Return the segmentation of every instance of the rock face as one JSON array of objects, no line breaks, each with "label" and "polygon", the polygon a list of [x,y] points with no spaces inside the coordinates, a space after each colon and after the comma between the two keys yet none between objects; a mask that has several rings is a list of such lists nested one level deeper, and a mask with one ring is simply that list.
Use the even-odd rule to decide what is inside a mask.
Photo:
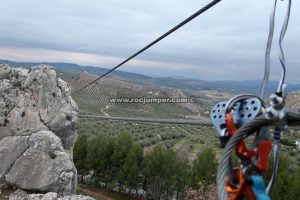
[{"label": "rock face", "polygon": [[18,190],[9,196],[9,200],[94,200],[93,198],[81,195],[73,195],[61,197],[59,197],[57,193],[53,192],[49,192],[45,194],[28,194],[25,192],[21,190]]},{"label": "rock face", "polygon": [[77,173],[69,152],[75,141],[76,132],[77,110],[77,106],[71,97],[66,83],[61,79],[56,77],[56,73],[51,67],[44,65],[34,67],[30,70],[19,68],[15,68],[8,65],[0,65],[0,168],[0,182],[4,182],[23,190],[35,192],[54,192],[65,195],[75,193],[77,185]]}]

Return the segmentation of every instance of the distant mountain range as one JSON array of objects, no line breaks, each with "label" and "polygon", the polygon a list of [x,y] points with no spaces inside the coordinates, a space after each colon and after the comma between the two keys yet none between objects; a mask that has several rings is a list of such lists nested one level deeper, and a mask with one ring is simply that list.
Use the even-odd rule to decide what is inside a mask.
[{"label": "distant mountain range", "polygon": [[[186,90],[191,90],[195,91],[204,90],[209,90],[226,91],[236,93],[246,92],[249,93],[258,94],[261,82],[260,80],[252,80],[238,81],[234,80],[222,81],[213,81],[199,80],[179,77],[165,77],[157,78],[135,73],[127,72],[119,70],[115,70],[110,76],[115,76],[134,82],[138,82],[147,84],[178,88]],[[110,69],[105,68],[90,66],[84,66],[76,64],[71,63],[39,62],[18,62],[6,60],[0,60],[0,63],[4,63],[14,65],[26,67],[30,67],[41,64],[45,64],[53,66],[55,69],[60,70],[67,72],[76,74],[84,72],[100,75],[108,71]],[[288,84],[288,87],[286,88],[286,92],[300,90],[300,84]],[[278,83],[275,81],[269,81],[269,91],[275,91]]]}]

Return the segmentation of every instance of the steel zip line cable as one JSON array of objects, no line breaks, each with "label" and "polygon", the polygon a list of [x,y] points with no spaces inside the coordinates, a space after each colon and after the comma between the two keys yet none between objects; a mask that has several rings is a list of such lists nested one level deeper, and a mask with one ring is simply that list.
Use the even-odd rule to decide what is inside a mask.
[{"label": "steel zip line cable", "polygon": [[272,45],[273,38],[275,25],[275,16],[276,12],[277,0],[275,0],[274,5],[274,7],[270,17],[270,22],[268,39],[266,48],[265,57],[265,70],[263,80],[260,91],[260,96],[263,100],[264,99],[266,95],[266,91],[268,86],[269,77],[270,73],[270,56]]},{"label": "steel zip line cable", "polygon": [[99,77],[93,81],[75,91],[70,94],[72,95],[84,89],[90,85],[96,82],[102,78],[109,74],[129,61],[149,48],[172,33],[197,17],[201,14],[208,10],[221,1],[222,0],[214,0],[205,6],[183,21],[155,40],[147,45],[143,48],[134,54],[129,57],[125,60]]},{"label": "steel zip line cable", "polygon": [[[286,73],[285,58],[284,52],[282,47],[282,43],[287,30],[288,25],[290,16],[291,6],[292,0],[288,0],[288,5],[285,18],[282,27],[280,34],[279,43],[279,47],[280,51],[279,58],[282,68],[282,72],[279,84],[278,83],[277,93],[282,94],[284,89],[283,87],[285,80]],[[273,149],[274,159],[273,164],[274,168],[273,171],[272,176],[266,189],[267,192],[270,193],[276,179],[278,167],[279,148],[280,140],[280,136],[281,132],[280,128],[276,127],[274,132]]]},{"label": "steel zip line cable", "polygon": [[184,124],[195,125],[212,126],[212,125],[211,121],[202,119],[180,119],[172,118],[174,119],[162,118],[156,118],[130,117],[117,117],[93,115],[84,115],[78,114],[79,118],[86,118],[103,120],[128,121],[146,122],[155,123],[177,124]]},{"label": "steel zip line cable", "polygon": [[[271,51],[274,32],[275,24],[275,16],[277,5],[277,0],[275,0],[274,5],[274,7],[270,17],[270,24],[268,40],[265,55],[265,70],[263,80],[261,87],[260,96],[261,98],[265,98],[266,92],[268,85],[269,78],[270,72],[270,53]],[[279,44],[280,52],[279,59],[283,70],[280,81],[278,87],[277,92],[280,93],[283,91],[283,87],[285,79],[286,71],[285,62],[285,58],[282,46],[282,44],[288,25],[290,16],[291,6],[291,0],[287,0],[289,1],[287,10],[286,14],[282,28],[280,35]]]},{"label": "steel zip line cable", "polygon": [[278,87],[277,91],[278,93],[282,93],[283,91],[283,86],[285,81],[286,71],[285,61],[285,57],[282,45],[283,40],[286,33],[289,21],[290,16],[291,6],[292,0],[287,0],[289,1],[288,4],[287,10],[285,18],[280,35],[279,43],[279,47],[280,51],[279,58],[282,68],[283,69],[280,81]]}]

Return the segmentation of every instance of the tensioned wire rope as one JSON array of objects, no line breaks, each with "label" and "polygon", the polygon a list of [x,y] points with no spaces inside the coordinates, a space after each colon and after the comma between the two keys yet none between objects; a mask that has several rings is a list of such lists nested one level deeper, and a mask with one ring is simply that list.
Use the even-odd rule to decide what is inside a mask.
[{"label": "tensioned wire rope", "polygon": [[81,91],[90,85],[96,82],[114,71],[123,65],[137,56],[157,43],[183,26],[197,17],[214,6],[218,3],[222,1],[220,0],[214,0],[208,4],[190,16],[168,31],[150,43],[132,55],[114,67],[105,73],[94,80],[85,85],[71,93],[71,95],[73,95]]}]

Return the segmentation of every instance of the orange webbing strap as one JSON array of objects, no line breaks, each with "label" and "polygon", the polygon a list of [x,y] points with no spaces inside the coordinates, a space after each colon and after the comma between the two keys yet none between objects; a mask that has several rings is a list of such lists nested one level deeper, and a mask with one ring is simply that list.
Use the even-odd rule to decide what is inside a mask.
[{"label": "orange webbing strap", "polygon": [[[255,156],[256,154],[256,152],[252,150],[247,148],[245,144],[244,140],[240,140],[238,144],[237,143],[236,151],[237,155],[244,158],[250,158]],[[236,125],[235,124],[233,119],[233,115],[229,113],[230,114],[226,114],[226,123],[227,129],[229,133],[230,136],[232,136],[236,133],[237,129]]]},{"label": "orange webbing strap", "polygon": [[269,154],[272,148],[272,141],[264,141],[259,143],[257,148],[257,152],[259,156],[258,163],[257,161],[257,166],[258,170],[263,172],[267,172],[268,168],[269,156]]},{"label": "orange webbing strap", "polygon": [[[253,192],[252,191],[251,187],[246,181],[243,176],[243,172],[242,168],[238,168],[233,170],[233,183],[238,186],[232,186],[229,180],[229,177],[227,177],[226,190],[228,194],[228,200],[238,200],[242,198],[240,197],[246,197],[250,200],[256,200],[256,198]],[[240,157],[246,158],[250,158],[256,155],[256,152],[247,148],[244,142],[244,140],[240,140],[236,148],[236,154]],[[233,119],[233,115],[231,114],[226,114],[226,124],[229,135],[232,136],[236,133],[237,129]]]},{"label": "orange webbing strap", "polygon": [[241,197],[247,197],[248,200],[256,200],[255,194],[253,192],[250,185],[247,183],[243,176],[243,172],[242,168],[237,168],[233,170],[234,175],[233,180],[238,187],[233,186],[231,185],[228,177],[227,176],[226,191],[228,194],[228,200],[239,200],[243,198]]},{"label": "orange webbing strap", "polygon": [[231,114],[226,114],[226,124],[229,135],[232,136],[236,133],[237,129],[236,125],[235,124],[233,119],[233,115]]}]

